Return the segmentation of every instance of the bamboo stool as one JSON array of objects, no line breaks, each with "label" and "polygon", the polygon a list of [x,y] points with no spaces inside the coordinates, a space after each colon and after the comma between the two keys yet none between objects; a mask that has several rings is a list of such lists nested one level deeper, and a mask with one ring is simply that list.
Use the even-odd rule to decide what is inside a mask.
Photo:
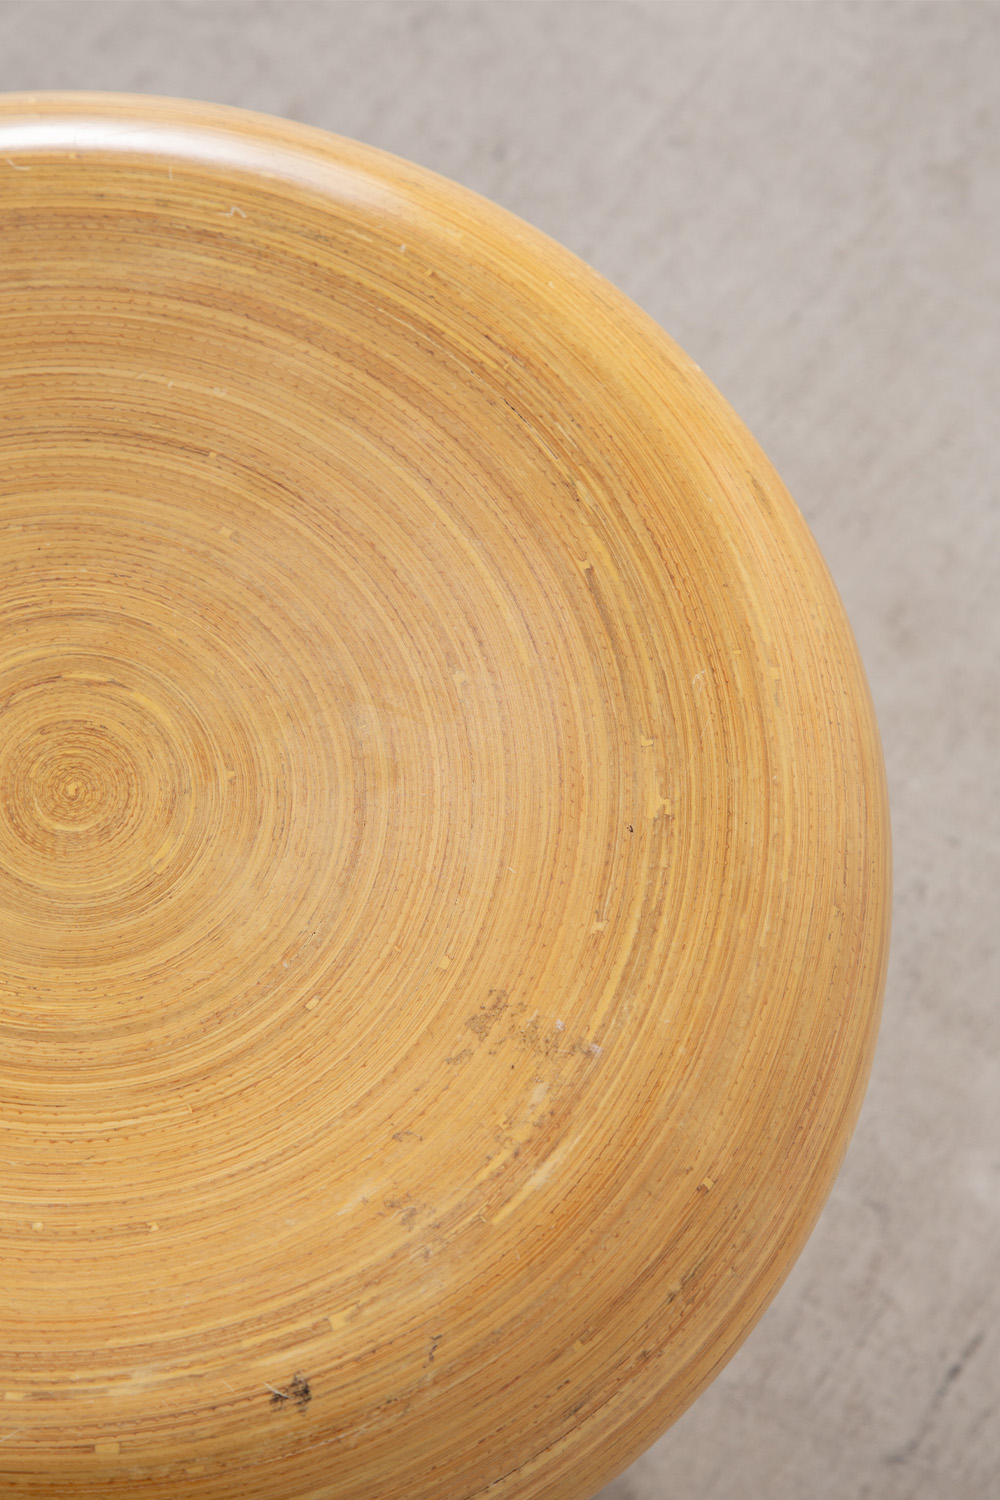
[{"label": "bamboo stool", "polygon": [[866,684],[840,604],[806,527],[765,458],[699,370],[634,306],[572,256],[498,208],[417,167],[311,129],[227,109],[126,95],[15,95],[0,100],[0,1260],[0,1493],[39,1500],[583,1500],[626,1465],[692,1401],[749,1332],[799,1251],[829,1190],[858,1111],[874,1043],[887,948],[888,836],[882,766]]}]

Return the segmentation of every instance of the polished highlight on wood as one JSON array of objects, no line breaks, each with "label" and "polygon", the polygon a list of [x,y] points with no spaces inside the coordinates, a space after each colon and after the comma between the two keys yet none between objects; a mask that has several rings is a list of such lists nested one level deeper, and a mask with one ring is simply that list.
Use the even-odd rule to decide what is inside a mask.
[{"label": "polished highlight on wood", "polygon": [[0,1491],[41,1500],[583,1500],[629,1462],[701,1391],[753,1325],[801,1248],[828,1191],[858,1111],[874,1043],[888,934],[888,839],[881,756],[864,678],[841,607],[805,525],[758,448],[697,368],[625,298],[545,237],[465,190],[376,151],[291,124],[213,107],[129,96],[15,96],[0,104]]}]

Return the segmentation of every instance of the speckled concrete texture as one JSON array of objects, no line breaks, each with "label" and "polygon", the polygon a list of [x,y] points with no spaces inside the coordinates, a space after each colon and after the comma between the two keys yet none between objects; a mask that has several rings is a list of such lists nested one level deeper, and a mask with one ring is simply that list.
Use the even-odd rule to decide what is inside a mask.
[{"label": "speckled concrete texture", "polygon": [[782,473],[822,545],[855,627],[880,712],[894,812],[897,883],[896,928],[884,1027],[869,1098],[845,1166],[812,1241],[771,1310],[712,1388],[662,1441],[602,1493],[602,1500],[987,1500],[1000,1496],[1000,755],[1000,7],[991,3],[328,3],[30,1],[0,4],[0,88],[103,88],[187,95],[272,111],[353,135],[428,165],[500,201],[584,256],[639,302],[689,350],[746,419]]}]

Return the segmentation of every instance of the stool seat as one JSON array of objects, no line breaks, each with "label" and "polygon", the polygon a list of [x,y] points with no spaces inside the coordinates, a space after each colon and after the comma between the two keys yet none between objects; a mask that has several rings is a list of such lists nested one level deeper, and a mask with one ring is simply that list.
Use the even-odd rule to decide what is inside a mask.
[{"label": "stool seat", "polygon": [[496,206],[415,166],[317,130],[218,107],[125,95],[9,95],[0,100],[0,1243],[0,1490],[39,1500],[583,1500],[635,1458],[711,1380],[766,1307],[817,1218],[854,1124],[871,1061],[885,970],[889,853],[883,769],[868,691],[844,613],[807,527],[756,444],[699,370],[646,316],[576,258]]}]

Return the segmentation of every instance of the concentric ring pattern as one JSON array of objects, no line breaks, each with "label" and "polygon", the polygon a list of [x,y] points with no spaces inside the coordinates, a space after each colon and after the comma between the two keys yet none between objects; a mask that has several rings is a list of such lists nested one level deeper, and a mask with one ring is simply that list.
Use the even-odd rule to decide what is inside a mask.
[{"label": "concentric ring pattern", "polygon": [[884,964],[887,856],[881,761],[862,674],[838,603],[803,524],[759,452],[698,371],[633,308],[565,252],[472,195],[378,153],[276,121],[169,101],[12,95],[0,107],[0,1468],[5,1495],[272,1500],[582,1499],[625,1464],[692,1399],[753,1323],[803,1241],[839,1163],[867,1075]]}]

